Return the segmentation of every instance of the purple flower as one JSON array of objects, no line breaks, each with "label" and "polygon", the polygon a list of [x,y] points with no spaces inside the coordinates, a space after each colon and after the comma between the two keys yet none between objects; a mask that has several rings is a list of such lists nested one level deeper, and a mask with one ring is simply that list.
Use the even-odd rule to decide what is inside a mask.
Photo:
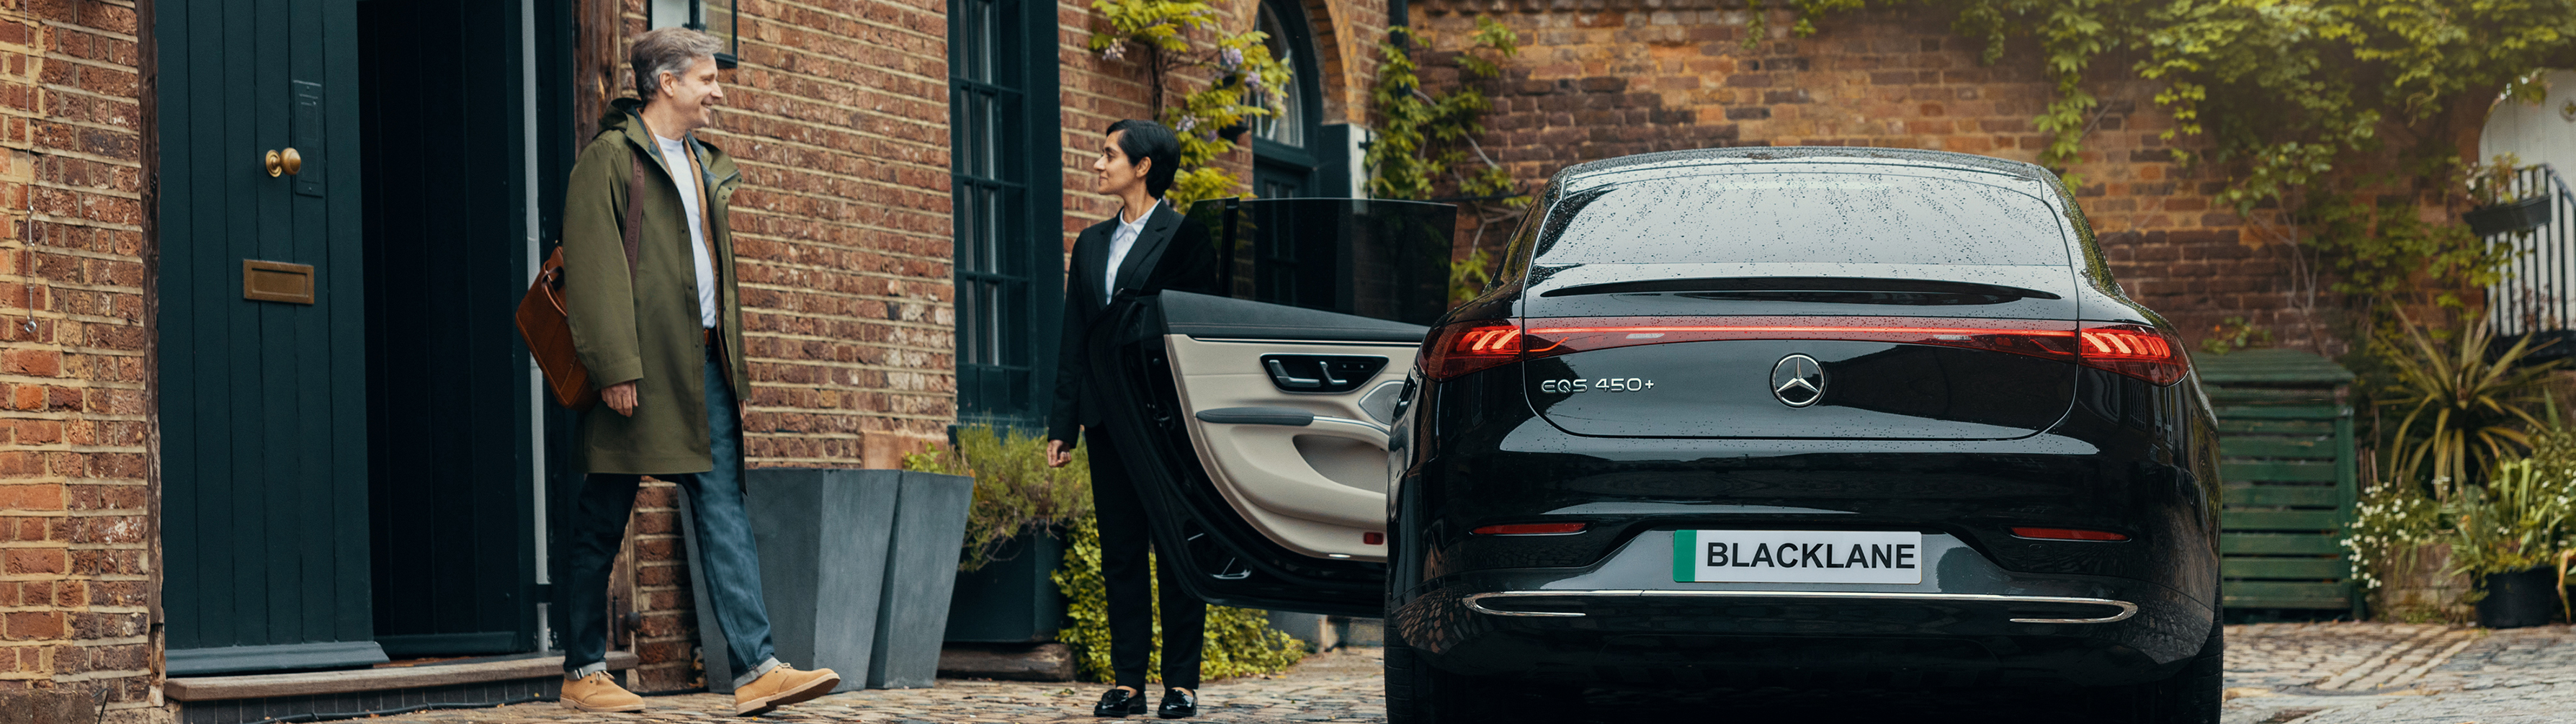
[{"label": "purple flower", "polygon": [[1185,133],[1191,131],[1197,124],[1199,120],[1195,117],[1185,117],[1180,120],[1177,131]]},{"label": "purple flower", "polygon": [[1228,70],[1232,70],[1240,66],[1244,60],[1244,55],[1239,48],[1228,47],[1223,49],[1220,53],[1218,60],[1221,66]]},{"label": "purple flower", "polygon": [[1122,61],[1125,53],[1125,42],[1116,42],[1103,51],[1102,58],[1107,61]]}]

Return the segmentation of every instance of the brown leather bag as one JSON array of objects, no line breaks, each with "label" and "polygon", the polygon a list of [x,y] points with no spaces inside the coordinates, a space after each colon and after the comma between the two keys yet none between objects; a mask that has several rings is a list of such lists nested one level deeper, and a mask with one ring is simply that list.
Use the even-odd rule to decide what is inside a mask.
[{"label": "brown leather bag", "polygon": [[[542,264],[540,271],[523,297],[515,315],[517,324],[557,403],[576,411],[585,411],[599,401],[598,391],[591,385],[589,372],[579,359],[568,321],[568,307],[563,293],[565,282],[563,252],[559,244]],[[640,237],[640,206],[636,201],[645,181],[641,159],[631,159],[629,192],[622,225],[623,247],[632,281],[637,263]]]}]

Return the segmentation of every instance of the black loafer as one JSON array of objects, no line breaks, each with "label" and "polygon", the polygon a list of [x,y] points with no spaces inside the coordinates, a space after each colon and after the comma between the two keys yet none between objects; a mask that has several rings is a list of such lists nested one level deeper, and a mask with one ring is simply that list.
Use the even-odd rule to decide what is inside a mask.
[{"label": "black loafer", "polygon": [[1146,701],[1141,692],[1122,688],[1112,688],[1103,694],[1094,709],[1094,717],[1104,717],[1121,718],[1132,715],[1141,715],[1146,713]]},{"label": "black loafer", "polygon": [[1195,697],[1192,693],[1176,688],[1167,688],[1159,708],[1158,717],[1166,719],[1176,719],[1196,716],[1198,710]]}]

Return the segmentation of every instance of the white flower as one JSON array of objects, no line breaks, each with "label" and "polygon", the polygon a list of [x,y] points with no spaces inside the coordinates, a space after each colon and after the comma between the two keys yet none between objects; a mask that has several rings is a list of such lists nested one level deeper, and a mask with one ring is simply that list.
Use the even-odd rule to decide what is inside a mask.
[{"label": "white flower", "polygon": [[1116,42],[1103,51],[1102,57],[1105,61],[1122,61],[1125,53],[1125,42]]}]

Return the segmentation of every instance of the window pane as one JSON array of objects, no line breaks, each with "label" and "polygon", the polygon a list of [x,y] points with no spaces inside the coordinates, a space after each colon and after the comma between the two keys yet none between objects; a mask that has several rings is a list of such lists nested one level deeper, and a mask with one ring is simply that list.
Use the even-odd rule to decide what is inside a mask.
[{"label": "window pane", "polygon": [[961,15],[958,19],[961,32],[955,34],[954,39],[959,45],[957,77],[991,83],[995,66],[993,52],[997,44],[998,26],[995,0],[959,0]]},{"label": "window pane", "polygon": [[[1279,116],[1256,118],[1252,124],[1256,136],[1289,146],[1304,147],[1303,135],[1305,114],[1303,94],[1296,91],[1302,80],[1292,77],[1287,88],[1271,89],[1261,94],[1264,99],[1277,99],[1276,109],[1280,111]],[[1268,35],[1264,42],[1273,58],[1286,65],[1293,73],[1298,59],[1291,44],[1286,25],[1270,3],[1263,2],[1258,17],[1259,29]]]},{"label": "window pane", "polygon": [[1056,253],[1052,237],[1041,239],[1021,228],[1029,225],[1025,187],[1035,167],[1025,139],[1015,138],[1023,117],[1054,108],[1032,109],[1024,93],[1031,62],[1053,62],[1054,54],[1025,52],[1012,44],[1030,22],[1053,30],[1056,6],[1012,0],[954,0],[949,18],[951,45],[952,213],[958,413],[965,419],[1025,423],[1042,410],[1031,407],[1034,360],[1026,338],[1031,332],[1031,268],[1057,268],[1031,262],[1032,255]]},{"label": "window pane", "polygon": [[[1447,204],[1378,200],[1313,199],[1209,200],[1193,206],[1188,217],[1218,243],[1216,267],[1228,273],[1215,286],[1236,298],[1426,325],[1446,311],[1447,275],[1455,228],[1456,208]],[[1194,263],[1179,254],[1166,254],[1165,264]]]}]

